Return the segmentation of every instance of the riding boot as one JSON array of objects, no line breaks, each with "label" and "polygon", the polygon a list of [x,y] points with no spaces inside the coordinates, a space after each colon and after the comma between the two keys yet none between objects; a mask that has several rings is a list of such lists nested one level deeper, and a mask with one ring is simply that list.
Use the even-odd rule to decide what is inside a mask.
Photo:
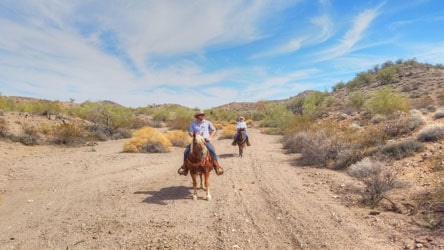
[{"label": "riding boot", "polygon": [[213,167],[217,175],[222,175],[224,172],[223,167],[222,169],[222,165],[221,167],[216,160],[214,160],[213,165]]},{"label": "riding boot", "polygon": [[251,146],[250,141],[249,143],[249,139],[247,139],[246,142],[247,146]]},{"label": "riding boot", "polygon": [[181,175],[187,176],[187,175],[189,171],[190,170],[186,167],[185,162],[184,163],[178,170],[178,174]]}]

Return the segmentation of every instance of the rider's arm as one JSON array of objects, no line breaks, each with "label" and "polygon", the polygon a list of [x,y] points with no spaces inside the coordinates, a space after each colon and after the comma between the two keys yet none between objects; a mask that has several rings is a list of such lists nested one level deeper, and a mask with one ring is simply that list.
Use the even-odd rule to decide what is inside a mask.
[{"label": "rider's arm", "polygon": [[216,134],[216,130],[212,130],[211,132],[210,130],[210,136],[209,134],[208,140],[211,140],[214,135]]}]

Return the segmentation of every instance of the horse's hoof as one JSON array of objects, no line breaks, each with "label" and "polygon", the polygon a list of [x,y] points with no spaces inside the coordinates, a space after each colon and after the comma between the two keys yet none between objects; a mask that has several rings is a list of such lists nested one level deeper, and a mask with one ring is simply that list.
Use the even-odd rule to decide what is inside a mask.
[{"label": "horse's hoof", "polygon": [[212,200],[212,196],[210,195],[207,196],[207,201],[211,201]]},{"label": "horse's hoof", "polygon": [[193,200],[196,201],[197,200],[197,196],[195,195],[193,195]]}]

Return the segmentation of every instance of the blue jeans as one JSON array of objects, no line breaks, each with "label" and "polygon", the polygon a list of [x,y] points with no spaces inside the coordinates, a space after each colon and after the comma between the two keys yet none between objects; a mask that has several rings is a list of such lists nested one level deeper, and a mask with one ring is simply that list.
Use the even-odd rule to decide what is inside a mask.
[{"label": "blue jeans", "polygon": [[[215,151],[211,143],[207,141],[205,143],[207,148],[210,152],[216,162],[218,162],[218,159]],[[190,151],[190,145],[188,145],[184,152],[184,161],[186,160]]]},{"label": "blue jeans", "polygon": [[236,135],[235,133],[235,137],[236,139],[240,132],[241,134],[241,132],[245,133],[247,141],[249,138],[248,134],[246,130],[243,131],[237,131]]}]

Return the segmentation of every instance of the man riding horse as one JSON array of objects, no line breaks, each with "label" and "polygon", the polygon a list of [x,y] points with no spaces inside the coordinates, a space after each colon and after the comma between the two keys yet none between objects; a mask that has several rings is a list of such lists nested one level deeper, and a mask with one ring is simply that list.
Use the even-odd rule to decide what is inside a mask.
[{"label": "man riding horse", "polygon": [[[222,175],[224,171],[222,167],[219,165],[217,156],[213,146],[210,142],[213,137],[216,133],[216,129],[212,123],[208,120],[204,119],[205,113],[202,111],[195,113],[196,120],[191,123],[188,132],[191,137],[193,137],[193,134],[197,134],[202,135],[205,140],[206,146],[210,152],[214,160],[213,167],[215,170],[217,175]],[[187,175],[189,170],[186,165],[186,161],[189,153],[190,153],[190,145],[188,145],[184,152],[184,162],[182,166],[178,170],[179,175]]]},{"label": "man riding horse", "polygon": [[237,123],[237,130],[233,140],[232,145],[235,146],[236,144],[237,139],[240,133],[244,133],[246,137],[246,140],[247,146],[251,146],[250,141],[249,143],[249,138],[248,134],[246,130],[247,129],[247,125],[245,121],[243,116],[241,116],[240,115],[239,120]]}]

